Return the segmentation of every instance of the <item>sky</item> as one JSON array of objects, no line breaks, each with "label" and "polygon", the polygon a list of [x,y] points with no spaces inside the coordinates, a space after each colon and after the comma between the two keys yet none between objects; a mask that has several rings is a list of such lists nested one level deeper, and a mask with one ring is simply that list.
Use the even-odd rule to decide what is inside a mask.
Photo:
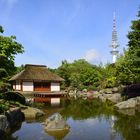
[{"label": "sky", "polygon": [[14,35],[17,37],[17,41],[23,45],[25,52],[22,54],[18,54],[15,59],[15,65],[19,66],[23,64],[36,64],[45,65],[51,68],[56,68],[60,66],[63,60],[67,60],[68,62],[72,62],[79,59],[84,59],[93,64],[98,64],[102,63],[104,64],[112,62],[112,57],[110,53],[111,49],[110,45],[112,39],[113,17],[113,13],[116,12],[116,26],[117,30],[119,47],[117,48],[121,54],[123,52],[123,48],[127,48],[127,34],[129,30],[130,32],[131,21],[137,19],[138,8],[140,4],[140,0],[0,0],[0,24],[4,29],[5,31],[3,35],[7,36]]}]

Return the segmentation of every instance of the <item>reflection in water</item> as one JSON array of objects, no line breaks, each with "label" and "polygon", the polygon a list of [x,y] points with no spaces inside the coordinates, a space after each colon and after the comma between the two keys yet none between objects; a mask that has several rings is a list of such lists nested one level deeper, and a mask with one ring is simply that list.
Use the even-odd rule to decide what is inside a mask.
[{"label": "reflection in water", "polygon": [[124,139],[129,140],[139,140],[140,138],[140,113],[137,112],[135,116],[131,116],[119,114],[117,114],[117,120],[115,122],[114,126],[115,130],[121,134]]},{"label": "reflection in water", "polygon": [[59,106],[60,104],[60,98],[51,98],[51,106]]},{"label": "reflection in water", "polygon": [[122,114],[130,116],[134,116],[136,111],[134,110],[136,109],[124,109],[126,110],[122,109],[124,110],[118,110],[118,112],[120,112]]},{"label": "reflection in water", "polygon": [[115,140],[115,138],[117,134],[117,132],[114,127],[115,123],[115,119],[116,120],[118,119],[113,115],[111,115],[110,120],[110,140]]},{"label": "reflection in water", "polygon": [[[111,106],[94,99],[93,101],[79,100],[65,101],[61,101],[60,106],[58,107],[44,106],[40,107],[45,111],[46,115],[46,116],[34,121],[35,122],[28,123],[24,122],[19,130],[14,133],[13,133],[12,137],[15,138],[17,137],[17,140],[33,140],[41,140],[39,139],[46,140],[50,140],[55,139],[62,140],[60,139],[69,140],[75,139],[86,140],[94,140],[92,139],[99,140],[140,140],[140,113],[136,112],[134,116],[129,116],[125,114],[121,114],[113,110]],[[46,133],[44,130],[44,126],[43,124],[48,117],[54,114],[55,113],[59,113],[66,119],[67,123],[70,127],[70,130],[65,132],[57,133]],[[6,139],[9,140],[13,140],[11,139]]]},{"label": "reflection in water", "polygon": [[67,134],[69,133],[69,129],[64,129],[66,130],[54,131],[46,131],[47,134],[51,136],[56,140],[60,140],[64,139]]},{"label": "reflection in water", "polygon": [[64,138],[68,133],[70,128],[66,122],[66,120],[58,113],[55,114],[50,117],[46,119],[45,124],[45,128],[44,128],[47,134],[49,134],[49,135],[54,137],[55,139],[59,140],[64,139]]},{"label": "reflection in water", "polygon": [[100,117],[104,116],[105,118],[109,118],[109,116],[113,113],[113,109],[110,105],[109,107],[108,105],[103,103],[98,100],[94,99],[93,101],[81,100],[72,100],[69,104],[65,106],[63,110],[59,113],[62,113],[60,114],[67,118],[71,117],[75,120],[87,119],[92,117],[96,118],[95,117],[101,118]]}]

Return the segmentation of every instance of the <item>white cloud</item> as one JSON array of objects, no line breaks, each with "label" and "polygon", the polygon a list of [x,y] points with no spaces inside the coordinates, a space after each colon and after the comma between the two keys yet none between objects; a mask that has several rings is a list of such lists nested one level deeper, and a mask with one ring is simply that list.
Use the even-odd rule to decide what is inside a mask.
[{"label": "white cloud", "polygon": [[93,49],[89,50],[88,50],[83,58],[87,61],[90,62],[97,61],[99,59],[99,55],[97,51]]}]

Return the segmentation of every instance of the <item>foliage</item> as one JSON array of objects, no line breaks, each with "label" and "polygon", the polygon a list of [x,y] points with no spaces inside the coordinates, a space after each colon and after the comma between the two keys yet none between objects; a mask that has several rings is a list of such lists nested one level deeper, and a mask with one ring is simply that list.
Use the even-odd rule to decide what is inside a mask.
[{"label": "foliage", "polygon": [[4,29],[3,29],[1,25],[0,28],[0,34],[1,32],[0,37],[0,90],[5,88],[2,87],[6,84],[10,76],[14,74],[16,70],[16,68],[14,64],[14,61],[15,55],[19,54],[17,53],[22,53],[24,52],[23,47],[21,44],[16,41],[16,37],[14,36],[9,36],[11,37],[5,36],[3,36]]},{"label": "foliage", "polygon": [[26,66],[22,65],[18,67],[16,67],[16,73],[18,73],[22,71],[22,69],[23,71],[25,67]]},{"label": "foliage", "polygon": [[116,77],[115,77],[111,76],[113,77],[107,78],[105,87],[108,88],[110,88],[115,87],[116,83]]},{"label": "foliage", "polygon": [[130,84],[140,82],[140,50],[140,10],[138,13],[138,19],[133,21],[132,22],[131,31],[129,31],[127,36],[129,40],[128,43],[128,48],[124,53],[124,55],[120,57],[116,64],[116,73],[118,81],[123,84]]},{"label": "foliage", "polygon": [[118,82],[116,78],[116,66],[113,64],[108,64],[110,63],[106,64],[104,68],[102,68],[102,78],[100,86],[101,90],[103,88],[110,88],[118,85]]},{"label": "foliage", "polygon": [[7,92],[3,94],[3,98],[6,100],[11,101],[17,101],[22,104],[25,104],[25,97],[21,94],[18,92]]},{"label": "foliage", "polygon": [[56,73],[60,75],[61,77],[65,79],[64,83],[63,84],[64,87],[71,87],[69,86],[76,88],[81,89],[83,88],[81,87],[89,89],[88,88],[89,86],[91,90],[93,88],[91,88],[92,86],[95,90],[95,87],[98,87],[100,82],[101,77],[101,73],[98,67],[93,65],[89,63],[83,59],[78,59],[80,60],[76,60],[72,63],[68,63],[65,59],[65,61],[62,61],[62,65],[57,69],[56,68]]},{"label": "foliage", "polygon": [[3,92],[8,90],[9,88],[10,90],[11,85],[8,83],[1,81],[0,82],[0,91]]},{"label": "foliage", "polygon": [[23,53],[23,49],[22,45],[15,41],[17,39],[15,38],[17,37],[13,36],[8,37],[0,35],[0,55],[5,57],[9,60],[13,61],[15,57],[15,55],[19,53]]},{"label": "foliage", "polygon": [[0,26],[0,33],[3,33],[4,31],[4,30],[2,26]]},{"label": "foliage", "polygon": [[3,93],[0,93],[0,99],[3,99]]},{"label": "foliage", "polygon": [[2,113],[9,109],[9,107],[5,105],[0,103],[0,113]]},{"label": "foliage", "polygon": [[57,74],[61,76],[61,77],[65,79],[64,83],[62,84],[66,87],[69,87],[70,85],[70,78],[69,80],[70,74],[70,64],[65,60],[66,61],[62,61],[62,65],[59,67],[58,68],[56,71]]},{"label": "foliage", "polygon": [[139,134],[140,128],[139,130],[140,120],[140,113],[135,114],[137,115],[131,116],[119,114],[117,112],[116,116],[117,114],[117,118],[114,123],[114,128],[116,131],[116,132],[120,133],[121,136],[122,134],[123,139],[128,140],[138,140],[140,137],[140,132]]},{"label": "foliage", "polygon": [[140,96],[140,83],[135,84],[127,85],[123,90],[122,95],[126,97],[126,98],[137,97],[135,96]]}]

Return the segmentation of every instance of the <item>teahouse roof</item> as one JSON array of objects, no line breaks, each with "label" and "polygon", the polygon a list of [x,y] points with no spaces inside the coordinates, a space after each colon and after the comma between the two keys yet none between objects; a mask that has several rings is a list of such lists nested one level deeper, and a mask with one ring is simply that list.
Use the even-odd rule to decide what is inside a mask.
[{"label": "teahouse roof", "polygon": [[45,65],[34,65],[26,64],[25,67],[25,69],[19,73],[18,73],[11,78],[10,81],[19,80],[34,80],[49,81],[64,81],[64,79],[53,73],[49,71]]}]

